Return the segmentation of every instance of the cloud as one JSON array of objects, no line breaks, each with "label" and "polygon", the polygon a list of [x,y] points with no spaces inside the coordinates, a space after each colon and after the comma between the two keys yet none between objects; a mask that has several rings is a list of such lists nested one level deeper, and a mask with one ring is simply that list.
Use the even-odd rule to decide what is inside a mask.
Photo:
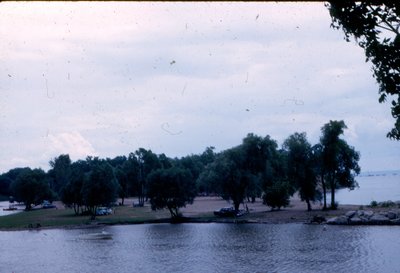
[{"label": "cloud", "polygon": [[52,155],[53,157],[57,156],[61,154],[69,154],[71,158],[75,160],[84,158],[88,156],[93,156],[97,155],[97,154],[91,143],[82,136],[79,132],[75,131],[76,132],[66,132],[60,133],[55,135],[51,134],[48,135],[49,145],[47,153],[48,155]]},{"label": "cloud", "polygon": [[349,128],[344,137],[362,152],[363,165],[371,168],[391,149],[399,147],[386,142],[385,135],[392,123],[388,105],[377,104],[377,86],[371,75],[370,65],[364,63],[364,52],[355,43],[345,43],[342,32],[330,29],[329,13],[322,3],[140,3],[95,3],[77,2],[53,3],[45,2],[23,3],[5,2],[2,6],[0,41],[0,77],[1,87],[0,144],[3,152],[0,156],[0,168],[12,168],[11,162],[44,167],[51,158],[67,152],[74,158],[83,158],[90,154],[106,157],[125,154],[142,147],[172,156],[182,156],[203,151],[206,146],[214,146],[219,150],[238,145],[247,133],[268,134],[279,142],[295,131],[306,131],[311,142],[315,143],[319,140],[321,126],[330,120],[344,119]]}]

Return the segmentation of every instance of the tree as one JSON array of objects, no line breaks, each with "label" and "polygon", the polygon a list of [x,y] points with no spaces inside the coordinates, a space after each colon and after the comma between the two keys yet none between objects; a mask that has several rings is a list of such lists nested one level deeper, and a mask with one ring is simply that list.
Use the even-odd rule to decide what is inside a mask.
[{"label": "tree", "polygon": [[60,195],[63,187],[68,184],[71,174],[71,162],[70,158],[68,154],[64,154],[66,155],[61,155],[55,158],[49,162],[50,166],[53,168],[49,170],[49,175],[51,176],[52,180],[50,187],[56,193]]},{"label": "tree", "polygon": [[32,208],[32,204],[37,205],[43,202],[43,200],[52,200],[55,194],[51,191],[46,174],[43,170],[39,169],[32,169],[28,168],[21,172],[16,179],[11,185],[11,190],[17,202],[23,202],[25,205],[25,210],[29,210]]},{"label": "tree", "polygon": [[91,214],[94,220],[96,213],[96,209],[100,206],[108,206],[115,202],[117,196],[118,184],[115,177],[112,167],[106,162],[96,161],[91,170],[85,178],[82,188],[82,194],[83,202]]},{"label": "tree", "polygon": [[308,141],[305,133],[295,133],[287,138],[284,142],[283,147],[287,150],[288,154],[288,179],[297,189],[298,187],[301,200],[307,202],[307,210],[310,211],[311,209],[311,200],[312,202],[316,201],[319,195],[316,186],[317,183],[316,176],[313,169],[313,157],[311,145]]},{"label": "tree", "polygon": [[325,177],[325,171],[323,161],[323,146],[319,143],[312,147],[312,155],[313,153],[312,159],[313,163],[312,164],[317,181],[318,182],[319,182],[322,188],[323,206],[323,210],[327,210],[327,202],[326,198],[327,188]]},{"label": "tree", "polygon": [[392,115],[395,119],[394,127],[386,136],[390,138],[400,140],[400,6],[399,2],[393,1],[374,2],[368,1],[355,2],[351,1],[332,1],[327,5],[332,19],[332,27],[336,29],[343,29],[346,40],[350,42],[350,37],[354,37],[360,47],[365,49],[366,61],[371,61],[373,65],[374,76],[379,84],[379,103],[385,102],[388,96],[393,96],[391,111]]},{"label": "tree", "polygon": [[30,168],[14,168],[5,173],[3,173],[0,177],[0,195],[8,196],[12,195],[11,189],[10,186],[16,179],[19,175],[21,173],[27,170],[30,170]]},{"label": "tree", "polygon": [[263,196],[263,200],[264,204],[265,204],[273,209],[278,208],[279,211],[281,207],[285,207],[289,205],[290,191],[290,186],[289,186],[287,181],[279,180],[277,180],[270,186],[265,189]]},{"label": "tree", "polygon": [[290,202],[289,198],[294,194],[295,188],[288,181],[287,173],[288,175],[287,164],[288,161],[287,156],[287,152],[283,150],[276,150],[277,146],[275,142],[275,149],[271,149],[271,154],[268,158],[266,162],[266,166],[263,175],[263,182],[262,186],[263,190],[263,194],[262,196],[264,204],[271,207],[272,209],[277,208],[286,207]]},{"label": "tree", "polygon": [[120,199],[121,197],[121,205],[124,205],[124,201],[127,196],[128,198],[129,190],[129,182],[128,177],[121,167],[117,167],[115,170],[115,176],[118,182],[119,186],[118,191],[118,195]]},{"label": "tree", "polygon": [[360,168],[358,164],[359,158],[359,153],[354,150],[354,148],[349,146],[345,140],[338,138],[344,133],[344,129],[347,128],[344,121],[330,121],[321,128],[322,134],[320,141],[322,146],[322,158],[324,171],[331,190],[331,208],[335,210],[337,206],[335,202],[335,189],[345,187],[352,189],[357,185],[355,181],[354,177],[360,173]]},{"label": "tree", "polygon": [[86,161],[80,160],[71,164],[71,178],[68,184],[62,189],[61,194],[61,199],[64,204],[68,206],[72,206],[76,215],[80,214],[82,207],[84,204],[82,192],[82,188],[85,180],[85,176],[88,171],[89,173],[88,165]]},{"label": "tree", "polygon": [[144,205],[146,194],[146,186],[147,176],[154,170],[161,168],[162,166],[157,155],[152,152],[151,150],[147,150],[143,148],[139,148],[135,153],[137,159],[138,165],[138,181],[137,190],[139,201],[139,205],[142,206]]},{"label": "tree", "polygon": [[249,175],[249,183],[247,191],[247,197],[251,199],[254,203],[256,197],[261,197],[262,191],[262,177],[266,167],[266,162],[271,159],[276,151],[277,145],[275,141],[271,140],[269,136],[263,137],[258,136],[250,132],[242,141],[241,149],[243,150],[244,162],[244,169],[248,171],[252,175]]},{"label": "tree", "polygon": [[180,217],[179,208],[184,207],[188,204],[192,204],[196,194],[196,185],[189,171],[176,167],[172,167],[168,169],[157,169],[150,173],[147,180],[147,195],[150,200],[151,206],[153,210],[157,210],[167,208],[171,214],[171,218],[176,218]]},{"label": "tree", "polygon": [[245,158],[242,150],[240,146],[238,146],[227,150],[222,153],[221,158],[216,160],[217,164],[216,169],[219,174],[220,188],[220,195],[226,200],[232,200],[234,207],[235,211],[238,211],[240,204],[244,202],[244,200],[247,196],[247,190],[250,183],[250,179],[252,178],[251,173],[243,168]]}]

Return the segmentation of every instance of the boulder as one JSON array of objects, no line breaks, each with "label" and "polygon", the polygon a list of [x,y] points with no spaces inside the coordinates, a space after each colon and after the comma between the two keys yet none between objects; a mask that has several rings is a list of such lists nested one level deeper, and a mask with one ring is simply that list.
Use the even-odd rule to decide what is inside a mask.
[{"label": "boulder", "polygon": [[364,211],[363,216],[364,217],[368,219],[372,217],[374,214],[374,212],[372,211]]},{"label": "boulder", "polygon": [[345,215],[346,217],[351,218],[356,214],[356,211],[348,211]]},{"label": "boulder", "polygon": [[370,218],[369,219],[368,223],[377,225],[381,225],[390,224],[390,222],[389,218],[383,215],[379,214],[375,214]]},{"label": "boulder", "polygon": [[391,220],[398,218],[398,217],[397,213],[393,211],[389,211],[388,213],[387,211],[387,217]]},{"label": "boulder", "polygon": [[390,220],[391,224],[394,225],[400,225],[400,218],[395,218],[397,219]]},{"label": "boulder", "polygon": [[333,218],[329,219],[328,218],[327,224],[336,225],[347,225],[349,222],[347,217],[345,216],[340,216],[336,217]]},{"label": "boulder", "polygon": [[359,217],[355,215],[356,216],[353,216],[350,220],[349,218],[349,223],[352,225],[357,225],[362,224],[366,221],[364,220]]}]

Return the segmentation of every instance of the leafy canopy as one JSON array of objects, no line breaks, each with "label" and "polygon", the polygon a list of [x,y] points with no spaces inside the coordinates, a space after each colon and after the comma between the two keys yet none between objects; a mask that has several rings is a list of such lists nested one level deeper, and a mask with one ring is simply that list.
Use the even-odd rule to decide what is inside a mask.
[{"label": "leafy canopy", "polygon": [[392,98],[391,105],[391,112],[395,120],[394,128],[386,136],[390,138],[400,140],[400,31],[400,1],[384,1],[379,3],[368,1],[355,2],[351,1],[332,1],[327,4],[332,20],[332,27],[336,29],[341,29],[344,31],[346,40],[350,42],[350,37],[354,37],[360,47],[365,49],[366,61],[371,61],[373,65],[374,76],[379,84],[379,102],[385,102],[389,94]]}]

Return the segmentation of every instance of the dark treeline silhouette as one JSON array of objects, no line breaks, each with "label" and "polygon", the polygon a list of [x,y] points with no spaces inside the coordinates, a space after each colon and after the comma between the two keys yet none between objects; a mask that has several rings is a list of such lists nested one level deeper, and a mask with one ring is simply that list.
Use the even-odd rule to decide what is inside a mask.
[{"label": "dark treeline silhouette", "polygon": [[16,168],[0,175],[0,195],[13,196],[15,201],[25,203],[26,209],[30,209],[32,204],[39,204],[44,200],[61,200],[64,204],[73,208],[76,214],[88,213],[94,217],[99,206],[111,206],[119,197],[123,206],[126,197],[137,197],[138,201],[137,206],[143,206],[148,198],[153,210],[168,208],[173,218],[181,216],[178,209],[192,203],[196,195],[216,195],[232,202],[236,211],[246,202],[255,202],[256,198],[262,198],[264,204],[274,209],[287,206],[292,195],[297,191],[302,201],[306,202],[308,211],[312,209],[312,203],[324,199],[324,209],[328,209],[326,198],[327,192],[331,191],[331,201],[330,208],[336,209],[335,190],[344,187],[352,189],[357,186],[355,176],[361,171],[358,165],[359,154],[340,137],[346,127],[344,121],[330,121],[321,128],[322,135],[319,143],[312,145],[308,142],[306,133],[295,133],[287,138],[281,147],[269,136],[262,137],[249,133],[238,146],[216,153],[213,147],[208,147],[202,154],[194,154],[179,158],[170,158],[163,154],[156,154],[149,150],[141,148],[127,156],[103,159],[96,157],[88,157],[84,160],[71,161],[69,155],[60,155],[49,162],[51,168],[47,173],[40,169]]}]

